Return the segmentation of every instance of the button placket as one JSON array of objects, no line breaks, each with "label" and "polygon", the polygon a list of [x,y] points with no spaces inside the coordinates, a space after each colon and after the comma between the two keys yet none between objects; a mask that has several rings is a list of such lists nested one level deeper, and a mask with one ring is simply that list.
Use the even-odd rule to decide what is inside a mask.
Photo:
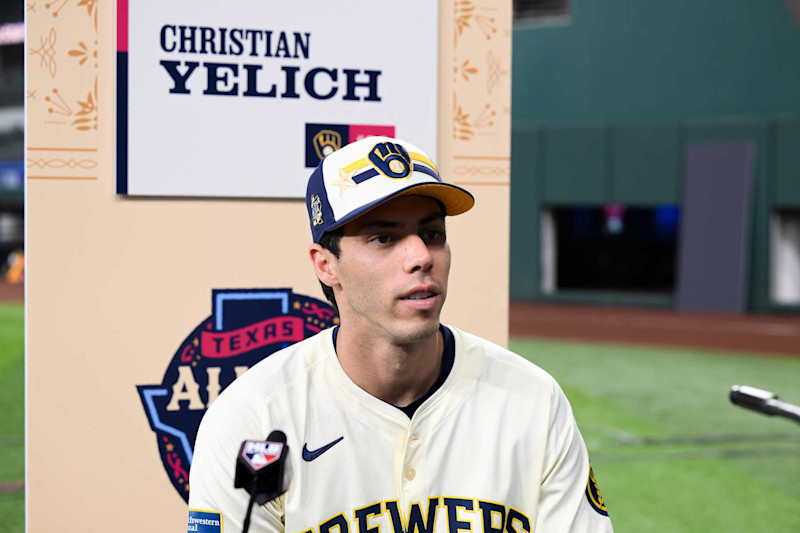
[{"label": "button placket", "polygon": [[425,477],[422,470],[424,467],[422,453],[422,441],[419,429],[416,424],[412,423],[408,428],[405,439],[405,449],[403,461],[402,478],[403,497],[407,501],[416,501],[425,496]]}]

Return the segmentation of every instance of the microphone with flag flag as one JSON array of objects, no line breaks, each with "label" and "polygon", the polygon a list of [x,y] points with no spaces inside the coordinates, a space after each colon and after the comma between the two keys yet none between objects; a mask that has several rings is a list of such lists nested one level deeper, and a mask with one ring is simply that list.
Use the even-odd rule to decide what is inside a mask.
[{"label": "microphone with flag flag", "polygon": [[289,448],[286,442],[286,436],[281,430],[275,430],[270,433],[266,441],[248,440],[243,442],[238,454],[234,484],[234,488],[243,488],[251,495],[242,532],[248,531],[252,508],[254,503],[262,505],[280,496],[288,490],[292,475],[291,464],[287,459]]}]

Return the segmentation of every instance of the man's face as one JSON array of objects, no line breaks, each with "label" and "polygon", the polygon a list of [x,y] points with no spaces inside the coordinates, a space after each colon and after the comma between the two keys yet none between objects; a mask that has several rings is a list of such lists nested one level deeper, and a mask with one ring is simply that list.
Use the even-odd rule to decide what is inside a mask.
[{"label": "man's face", "polygon": [[438,203],[431,198],[419,196],[407,196],[393,199],[343,226],[343,235],[340,242],[340,256],[336,264],[337,281],[336,296],[343,325],[373,335],[379,335],[396,344],[416,343],[428,339],[437,333],[440,313],[446,297],[451,256],[446,237],[444,216]]}]

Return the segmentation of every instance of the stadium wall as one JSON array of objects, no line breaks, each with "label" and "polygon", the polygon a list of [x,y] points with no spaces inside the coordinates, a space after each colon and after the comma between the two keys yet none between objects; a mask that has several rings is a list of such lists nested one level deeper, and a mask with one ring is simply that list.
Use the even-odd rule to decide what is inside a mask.
[{"label": "stadium wall", "polygon": [[800,60],[800,30],[783,3],[754,3],[743,0],[696,3],[683,0],[667,4],[639,3],[614,0],[600,4],[583,0],[571,1],[571,16],[537,24],[516,20],[514,28],[514,78],[512,88],[512,199],[510,292],[512,299],[624,304],[668,308],[675,307],[674,294],[641,294],[617,292],[542,290],[542,213],[548,208],[563,206],[603,206],[609,204],[636,206],[681,205],[685,164],[684,154],[689,144],[746,140],[756,148],[751,199],[749,273],[747,280],[748,309],[757,312],[798,312],[800,305],[776,302],[771,296],[771,219],[785,212],[796,212],[800,205],[800,158],[792,148],[800,139],[800,71],[792,67]]}]

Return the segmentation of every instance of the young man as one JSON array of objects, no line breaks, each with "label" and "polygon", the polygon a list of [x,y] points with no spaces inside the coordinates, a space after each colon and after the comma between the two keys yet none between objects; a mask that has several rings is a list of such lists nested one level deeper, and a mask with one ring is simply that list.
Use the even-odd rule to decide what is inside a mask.
[{"label": "young man", "polygon": [[469,211],[475,201],[467,191],[442,181],[432,161],[419,149],[401,140],[373,137],[349,145],[327,156],[310,177],[306,198],[313,240],[308,253],[317,276],[340,315],[340,325],[270,356],[239,378],[215,401],[204,418],[198,434],[190,481],[190,508],[220,514],[226,533],[241,530],[249,498],[245,490],[232,488],[236,454],[243,439],[261,439],[276,428],[286,433],[294,475],[287,494],[254,510],[251,531],[318,533],[435,533],[607,532],[613,530],[589,466],[586,449],[564,394],[549,374],[509,351],[438,321],[446,297],[451,259],[444,217]]}]

